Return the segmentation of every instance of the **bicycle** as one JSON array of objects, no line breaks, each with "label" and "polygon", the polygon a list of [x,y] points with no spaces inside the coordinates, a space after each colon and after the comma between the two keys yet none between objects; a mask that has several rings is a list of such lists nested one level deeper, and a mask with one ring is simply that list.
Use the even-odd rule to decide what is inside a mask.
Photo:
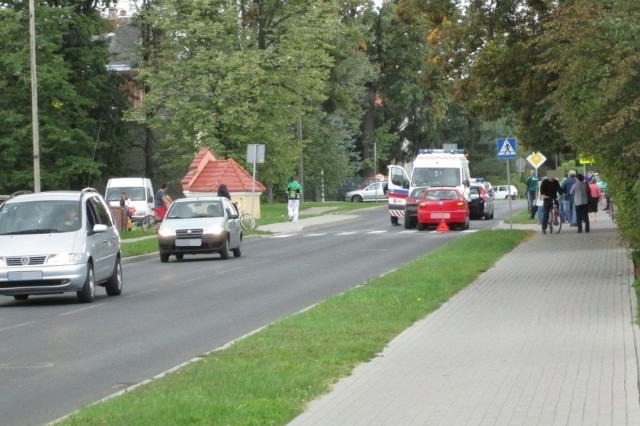
[{"label": "bicycle", "polygon": [[133,221],[133,227],[142,229],[145,232],[151,229],[156,229],[163,219],[156,214],[154,209],[153,214],[148,214],[141,219],[142,220],[137,220]]},{"label": "bicycle", "polygon": [[247,212],[242,209],[236,204],[234,203],[238,212],[238,217],[240,221],[241,227],[246,230],[251,230],[255,229],[256,225],[256,221],[252,214]]},{"label": "bicycle", "polygon": [[560,232],[562,228],[563,221],[559,212],[558,207],[555,200],[551,203],[553,204],[549,213],[549,220],[548,222],[550,235],[554,233],[554,228],[556,234]]}]

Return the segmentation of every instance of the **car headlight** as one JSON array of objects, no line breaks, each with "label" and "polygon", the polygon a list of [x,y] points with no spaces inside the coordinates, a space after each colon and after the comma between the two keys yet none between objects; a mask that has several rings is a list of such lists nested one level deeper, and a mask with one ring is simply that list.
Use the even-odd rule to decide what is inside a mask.
[{"label": "car headlight", "polygon": [[1,257],[0,258],[0,267],[4,267],[8,266],[6,264],[5,258]]},{"label": "car headlight", "polygon": [[222,234],[225,230],[223,226],[219,224],[218,224],[207,227],[205,230],[205,234],[215,235],[219,235]]},{"label": "car headlight", "polygon": [[158,231],[158,236],[164,238],[170,237],[174,237],[175,236],[175,232],[173,229],[162,227],[160,227]]},{"label": "car headlight", "polygon": [[62,253],[51,256],[47,259],[47,265],[64,265],[82,263],[82,253]]}]

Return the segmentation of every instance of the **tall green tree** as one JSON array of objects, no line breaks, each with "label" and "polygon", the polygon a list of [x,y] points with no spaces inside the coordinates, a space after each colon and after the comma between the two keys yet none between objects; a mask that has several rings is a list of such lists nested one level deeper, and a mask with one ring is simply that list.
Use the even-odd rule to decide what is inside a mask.
[{"label": "tall green tree", "polygon": [[154,60],[163,65],[156,69],[145,68],[144,77],[150,88],[147,106],[153,113],[151,124],[159,135],[158,152],[166,168],[173,170],[174,175],[184,174],[194,152],[201,146],[209,147],[221,157],[232,156],[240,162],[244,159],[247,144],[262,143],[266,145],[266,163],[260,166],[260,176],[268,185],[285,181],[301,161],[300,143],[295,127],[305,115],[317,112],[326,98],[326,82],[329,77],[332,61],[329,51],[337,29],[336,7],[333,1],[311,3],[303,1],[265,1],[239,2],[224,0],[180,2],[160,0],[154,6],[154,20],[162,38]]},{"label": "tall green tree", "polygon": [[618,223],[626,237],[630,239],[635,247],[640,247],[640,231],[637,225],[640,220],[640,127],[640,53],[638,49],[638,37],[640,26],[640,4],[633,2],[585,0],[563,2],[554,20],[539,40],[546,54],[544,63],[539,66],[545,72],[557,75],[552,91],[545,99],[547,108],[551,109],[558,118],[560,129],[577,152],[594,156],[597,168],[610,183],[609,187],[619,208]]},{"label": "tall green tree", "polygon": [[543,61],[544,50],[536,43],[537,37],[544,33],[546,24],[553,20],[557,2],[546,0],[513,0],[495,1],[471,0],[464,5],[452,31],[448,32],[449,74],[455,81],[453,94],[456,101],[463,105],[471,115],[490,121],[515,114],[518,120],[517,134],[521,146],[529,150],[541,151],[550,157],[556,154],[574,154],[558,126],[557,116],[543,100],[552,89],[553,82],[556,77],[554,73],[535,66]]},{"label": "tall green tree", "polygon": [[[435,130],[439,121],[445,117],[449,102],[447,81],[441,57],[441,34],[448,30],[451,17],[456,14],[453,4],[447,1],[427,2],[405,0],[398,2],[385,2],[377,15],[372,16],[369,52],[373,62],[380,66],[380,78],[372,82],[371,88],[380,96],[375,121],[375,138],[378,143],[379,159],[383,161],[380,168],[389,163],[409,161],[414,158],[419,148],[438,147],[447,142],[435,138]],[[369,158],[370,142],[365,138],[362,143],[364,155]],[[365,118],[364,128],[373,126]]]},{"label": "tall green tree", "polygon": [[[119,82],[107,73],[106,67],[109,57],[106,41],[100,36],[106,32],[105,22],[96,9],[95,2],[70,1],[40,2],[36,10],[37,71],[41,180],[43,189],[78,188],[92,184],[95,179],[117,167],[125,151],[119,148],[123,133],[120,121],[125,104],[124,97],[118,89]],[[0,186],[0,193],[32,187],[33,179],[30,68],[28,30],[28,11],[24,2],[0,2],[0,38],[3,42],[0,46],[0,72],[3,96],[0,100],[0,149],[3,153],[3,161],[0,165],[0,172],[3,176]]]}]

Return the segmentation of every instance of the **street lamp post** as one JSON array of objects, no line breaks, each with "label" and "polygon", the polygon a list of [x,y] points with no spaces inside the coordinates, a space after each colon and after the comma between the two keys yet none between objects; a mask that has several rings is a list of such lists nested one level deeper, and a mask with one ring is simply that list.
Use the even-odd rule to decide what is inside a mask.
[{"label": "street lamp post", "polygon": [[37,84],[36,54],[35,33],[35,15],[34,0],[29,0],[29,21],[30,43],[30,63],[31,75],[32,129],[33,153],[34,181],[34,192],[40,192],[41,188],[39,141],[38,107]]}]

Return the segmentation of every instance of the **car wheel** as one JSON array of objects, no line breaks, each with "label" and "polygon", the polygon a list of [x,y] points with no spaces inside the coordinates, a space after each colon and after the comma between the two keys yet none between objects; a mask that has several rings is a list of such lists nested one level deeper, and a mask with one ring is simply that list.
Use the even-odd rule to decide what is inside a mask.
[{"label": "car wheel", "polygon": [[105,285],[107,295],[111,296],[115,296],[120,295],[122,291],[123,281],[123,276],[122,271],[121,260],[119,256],[114,267],[114,271],[112,275],[108,280]]},{"label": "car wheel", "polygon": [[241,251],[242,241],[241,238],[238,244],[238,247],[233,249],[232,250],[234,257],[236,257],[236,258],[241,256]]},{"label": "car wheel", "polygon": [[404,224],[404,228],[407,229],[412,229],[416,227],[416,225],[417,219],[405,216]]},{"label": "car wheel", "polygon": [[167,263],[170,255],[166,253],[160,252],[160,261],[163,263]]},{"label": "car wheel", "polygon": [[177,260],[180,261],[182,261],[184,257],[184,254],[182,253],[180,253],[175,255]]},{"label": "car wheel", "polygon": [[93,266],[90,262],[87,265],[87,273],[84,285],[80,291],[77,291],[77,297],[80,303],[89,303],[93,302],[95,294],[95,280]]},{"label": "car wheel", "polygon": [[353,197],[352,195],[351,201],[354,202],[362,202],[363,200],[362,196],[358,195],[354,195]]},{"label": "car wheel", "polygon": [[222,244],[222,246],[220,250],[220,255],[222,259],[228,259],[229,257],[229,247],[228,240],[229,239],[225,238]]},{"label": "car wheel", "polygon": [[14,299],[19,301],[23,301],[28,299],[29,295],[23,294],[19,295],[14,295]]},{"label": "car wheel", "polygon": [[419,231],[423,231],[427,228],[426,224],[420,223],[419,224],[418,222],[417,227]]}]

